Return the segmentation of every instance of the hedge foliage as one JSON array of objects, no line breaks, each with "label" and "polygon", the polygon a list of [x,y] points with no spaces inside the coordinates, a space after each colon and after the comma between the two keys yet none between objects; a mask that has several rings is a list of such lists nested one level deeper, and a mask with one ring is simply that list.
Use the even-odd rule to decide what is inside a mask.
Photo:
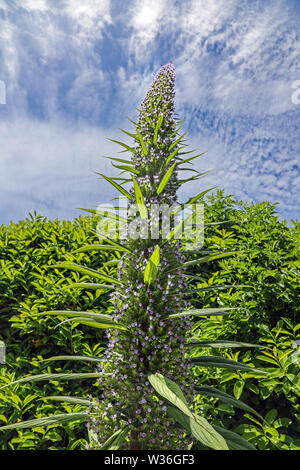
[{"label": "hedge foliage", "polygon": [[[225,348],[221,350],[207,349],[212,355],[218,354],[261,368],[268,368],[268,377],[263,379],[241,371],[198,368],[195,380],[199,387],[221,385],[222,391],[243,399],[259,413],[260,417],[246,410],[233,408],[223,395],[220,399],[199,395],[197,405],[202,413],[214,420],[214,424],[235,430],[260,449],[300,449],[299,430],[299,364],[296,359],[295,341],[299,338],[300,327],[296,316],[299,311],[299,222],[289,227],[276,216],[276,206],[266,202],[259,204],[247,204],[219,191],[205,200],[205,243],[202,250],[212,251],[219,250],[238,252],[233,256],[193,268],[196,279],[191,280],[193,287],[208,289],[194,294],[192,301],[195,308],[216,307],[238,307],[231,315],[196,319],[194,331],[201,341],[234,339],[241,342],[258,343],[262,348]],[[116,268],[109,264],[110,253],[73,253],[82,246],[99,240],[93,230],[98,220],[94,217],[79,217],[73,221],[51,221],[37,214],[30,215],[26,220],[0,227],[0,340],[5,341],[7,349],[7,364],[1,368],[0,386],[22,376],[48,372],[93,372],[93,363],[71,363],[67,361],[46,361],[52,356],[74,354],[100,357],[106,345],[106,338],[101,331],[96,333],[87,327],[67,324],[57,327],[59,320],[36,314],[48,310],[91,310],[106,313],[111,312],[113,307],[106,290],[76,292],[68,288],[72,280],[86,282],[87,278],[77,273],[50,268],[59,261],[74,262],[103,269],[112,276]],[[7,424],[26,419],[58,413],[85,410],[84,404],[47,402],[42,398],[49,395],[76,395],[83,398],[89,396],[86,382],[79,383],[51,381],[34,384],[20,384],[0,390],[0,422]],[[0,435],[0,449],[68,449],[83,448],[87,438],[85,424],[75,423],[14,431]],[[209,291],[211,284],[235,285],[235,288],[216,291]]]}]

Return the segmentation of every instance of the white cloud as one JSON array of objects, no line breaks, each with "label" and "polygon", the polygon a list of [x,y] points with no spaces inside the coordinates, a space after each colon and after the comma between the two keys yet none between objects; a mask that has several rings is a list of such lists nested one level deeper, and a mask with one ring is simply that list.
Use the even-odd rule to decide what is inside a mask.
[{"label": "white cloud", "polygon": [[36,11],[34,10],[40,11],[44,11],[48,10],[47,0],[22,0],[22,2],[20,5],[21,7],[26,9]]},{"label": "white cloud", "polygon": [[0,165],[0,206],[1,218],[11,219],[11,215],[22,218],[26,216],[29,211],[36,210],[43,215],[62,218],[78,216],[81,212],[75,209],[79,207],[92,207],[104,202],[109,202],[115,193],[107,182],[103,182],[95,173],[97,171],[115,175],[115,170],[110,166],[109,161],[103,158],[106,155],[113,155],[120,149],[106,139],[115,135],[113,131],[102,132],[99,128],[87,125],[73,126],[66,122],[59,121],[44,123],[40,123],[35,120],[29,120],[24,116],[18,120],[0,123],[0,138],[2,147]]},{"label": "white cloud", "polygon": [[[76,154],[80,163],[89,158],[85,148],[97,153],[96,141],[103,142],[101,129],[91,128],[91,122],[108,127],[107,119],[119,121],[138,106],[152,80],[153,75],[162,63],[173,59],[176,69],[176,108],[192,131],[194,143],[202,150],[209,150],[202,168],[216,168],[216,172],[198,184],[190,186],[189,191],[201,186],[219,186],[241,197],[260,200],[265,197],[281,201],[281,207],[289,211],[296,206],[299,181],[299,164],[300,144],[298,135],[300,107],[292,103],[291,82],[300,79],[300,40],[296,18],[286,1],[262,2],[241,2],[237,0],[188,0],[184,2],[169,0],[132,0],[117,11],[116,3],[105,0],[94,1],[66,0],[62,2],[51,2],[47,0],[22,0],[9,4],[10,16],[1,26],[0,39],[2,46],[2,69],[7,87],[8,102],[13,115],[24,115],[24,126],[16,117],[7,123],[6,132],[13,136],[5,145],[5,154],[9,155],[9,160],[3,157],[2,180],[8,194],[15,194],[21,184],[21,169],[33,188],[29,173],[31,163],[40,203],[47,200],[47,186],[44,182],[38,155],[46,154],[43,164],[51,176],[49,195],[55,195],[55,178],[59,181],[64,167],[79,181],[81,172],[74,159]],[[35,123],[40,136],[35,136],[33,122],[25,115],[33,110],[29,97],[36,107],[41,107],[49,124]],[[76,194],[66,190],[64,198],[57,192],[57,206],[62,210],[61,201],[77,198]],[[7,181],[15,169],[15,188],[10,190]],[[80,120],[82,128],[65,123]],[[35,193],[24,188],[24,197],[29,197]],[[103,110],[108,113],[101,124]],[[24,161],[20,155],[20,149],[24,149]],[[50,137],[57,136],[55,146]],[[106,49],[101,50],[103,37]],[[58,122],[63,123],[63,129],[59,130]],[[4,139],[3,122],[0,133]],[[71,179],[65,187],[71,187]]]},{"label": "white cloud", "polygon": [[133,52],[137,61],[145,64],[151,55],[152,49],[152,43],[155,39],[157,34],[165,27],[164,22],[166,13],[171,10],[168,8],[169,0],[162,0],[158,1],[154,0],[135,0],[128,12],[127,20],[128,20],[129,25],[134,29],[128,41],[128,53]]},{"label": "white cloud", "polygon": [[110,0],[85,0],[84,2],[81,0],[66,0],[65,5],[66,5],[65,12],[75,21],[78,26],[80,34],[88,36],[94,35],[98,36],[101,33],[103,26],[112,22],[110,11]]}]

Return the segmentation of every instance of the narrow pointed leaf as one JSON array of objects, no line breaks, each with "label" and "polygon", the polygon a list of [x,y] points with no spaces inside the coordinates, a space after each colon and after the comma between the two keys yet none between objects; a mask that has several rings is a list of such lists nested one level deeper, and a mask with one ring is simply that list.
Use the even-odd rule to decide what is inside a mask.
[{"label": "narrow pointed leaf", "polygon": [[120,165],[112,164],[112,166],[118,169],[123,170],[123,172],[127,172],[126,171],[130,173],[133,173],[137,175],[139,174],[139,171],[137,170],[133,167],[125,165]]},{"label": "narrow pointed leaf", "polygon": [[[100,232],[95,231],[96,234],[97,232],[97,235],[102,237],[102,240],[117,248],[119,248],[119,251],[126,251],[135,256],[135,254],[125,246],[117,241],[110,238],[105,235],[100,233]],[[95,245],[91,245],[94,246],[95,248]]]},{"label": "narrow pointed leaf", "polygon": [[78,208],[81,210],[87,212],[103,217],[111,218],[111,219],[119,221],[127,222],[127,219],[126,219],[119,215],[115,213],[109,211],[98,209],[94,209]]},{"label": "narrow pointed leaf", "polygon": [[91,268],[86,267],[79,265],[75,263],[62,262],[62,263],[55,265],[51,265],[48,267],[52,268],[56,268],[69,269],[73,271],[81,273],[81,274],[86,275],[104,280],[114,284],[117,284],[122,285],[122,283],[116,279],[106,274],[103,274]]},{"label": "narrow pointed leaf", "polygon": [[132,177],[134,185],[134,188],[136,200],[140,214],[142,219],[147,219],[148,215],[146,206],[144,200],[142,192],[137,182],[134,177]]},{"label": "narrow pointed leaf", "polygon": [[188,132],[185,132],[185,133],[181,135],[178,139],[169,146],[168,151],[171,151],[183,138]]},{"label": "narrow pointed leaf", "polygon": [[139,140],[137,134],[134,134],[129,132],[122,129],[118,129],[120,130],[124,133],[132,138],[138,142],[139,142]]},{"label": "narrow pointed leaf", "polygon": [[73,289],[77,289],[76,288],[91,290],[101,290],[114,289],[114,286],[102,284],[94,283],[74,283],[67,286],[62,287],[61,291],[62,290],[75,288]]},{"label": "narrow pointed leaf", "polygon": [[251,347],[260,348],[264,347],[262,345],[240,342],[233,342],[224,340],[224,341],[220,340],[214,341],[199,341],[196,339],[192,339],[192,346],[195,347],[201,347],[208,348],[206,347],[219,348],[232,348],[239,347],[237,348],[245,347],[249,348]]},{"label": "narrow pointed leaf", "polygon": [[147,149],[144,141],[142,137],[142,136],[138,130],[137,131],[137,132],[139,139],[142,149],[144,155],[147,155],[148,154],[148,150]]},{"label": "narrow pointed leaf", "polygon": [[128,198],[128,199],[133,200],[133,196],[121,186],[117,183],[111,178],[107,177],[104,175],[100,173],[96,173],[101,176],[112,185],[120,192]]},{"label": "narrow pointed leaf", "polygon": [[109,329],[111,328],[121,330],[126,330],[126,327],[121,325],[121,324],[111,321],[112,322],[106,321],[108,322],[102,321],[95,321],[94,319],[88,320],[84,317],[75,317],[67,319],[61,322],[53,328],[55,329],[66,323],[74,323],[89,326],[98,329]]},{"label": "narrow pointed leaf", "polygon": [[207,152],[203,152],[187,159],[183,160],[178,164],[181,165],[185,163],[187,163],[205,154]]},{"label": "narrow pointed leaf", "polygon": [[213,387],[207,386],[195,386],[194,388],[196,392],[200,394],[201,395],[210,396],[216,398],[223,402],[231,405],[237,408],[245,410],[254,414],[261,418],[263,418],[261,416],[256,410],[249,406],[245,403],[239,400],[238,400],[230,395],[219,390]]},{"label": "narrow pointed leaf", "polygon": [[[66,311],[61,311],[57,310],[58,311],[48,311],[37,314],[37,316],[42,315],[53,315],[58,317],[60,316],[70,318],[66,321],[76,322],[99,328],[114,328],[124,330],[127,328],[120,322],[114,321],[110,315],[103,314],[91,312]],[[63,323],[62,321],[57,327]]]},{"label": "narrow pointed leaf", "polygon": [[116,158],[114,157],[106,157],[104,158],[108,158],[108,159],[122,163],[124,163],[130,165],[134,165],[134,162],[133,162],[129,160]]},{"label": "narrow pointed leaf", "polygon": [[201,316],[214,315],[212,316],[224,315],[228,314],[227,311],[234,310],[236,309],[232,308],[207,308],[205,309],[191,309],[183,311],[179,313],[169,315],[169,318],[175,318],[179,317],[195,315],[197,316]]},{"label": "narrow pointed leaf", "polygon": [[43,360],[46,361],[55,361],[59,360],[70,361],[78,361],[91,362],[95,362],[99,363],[101,360],[101,358],[92,356],[78,356],[67,355],[63,356],[54,356]]},{"label": "narrow pointed leaf", "polygon": [[206,194],[216,188],[217,187],[213,187],[211,188],[206,190],[193,197],[186,202],[186,204],[190,204],[194,203],[200,199],[202,199],[204,196]]},{"label": "narrow pointed leaf", "polygon": [[4,430],[32,428],[49,426],[55,424],[59,425],[60,424],[65,424],[69,422],[78,421],[86,421],[88,417],[86,413],[80,412],[82,413],[73,413],[59,414],[47,417],[39,418],[12,424],[0,427],[0,430],[4,431]]},{"label": "narrow pointed leaf", "polygon": [[158,271],[158,267],[160,260],[160,250],[158,245],[157,245],[154,250],[145,269],[144,278],[144,283],[150,285],[155,279],[157,275]]},{"label": "narrow pointed leaf", "polygon": [[224,258],[230,256],[236,255],[237,254],[241,252],[223,252],[225,253],[220,253],[212,255],[208,255],[200,258],[183,263],[182,267],[187,267],[192,266],[198,264],[200,264],[215,260]]},{"label": "narrow pointed leaf", "polygon": [[224,437],[229,448],[229,450],[256,450],[256,448],[251,444],[239,435],[238,434],[220,427],[216,425],[213,425],[213,427],[218,433]]},{"label": "narrow pointed leaf", "polygon": [[158,187],[157,192],[158,195],[161,194],[168,182],[174,170],[177,163],[174,163],[169,169],[164,176],[160,183]]},{"label": "narrow pointed leaf", "polygon": [[196,366],[206,367],[210,367],[225,368],[236,370],[242,370],[255,373],[259,373],[266,374],[266,372],[261,370],[256,369],[245,364],[240,362],[234,361],[230,359],[219,356],[200,356],[198,357],[192,357],[191,360],[192,364]]},{"label": "narrow pointed leaf", "polygon": [[33,376],[26,377],[22,378],[0,387],[0,390],[16,384],[30,382],[35,382],[55,380],[55,381],[62,380],[75,380],[79,379],[82,380],[92,378],[97,379],[104,374],[98,373],[55,373],[51,374],[40,374]]},{"label": "narrow pointed leaf", "polygon": [[120,448],[124,441],[129,431],[129,427],[128,426],[124,426],[124,427],[115,432],[101,447],[100,450],[117,450]]},{"label": "narrow pointed leaf", "polygon": [[118,144],[126,149],[126,151],[133,152],[131,153],[136,153],[136,150],[128,145],[122,142],[112,139],[107,139],[113,142]]},{"label": "narrow pointed leaf", "polygon": [[65,403],[79,404],[87,406],[90,406],[92,403],[92,401],[87,399],[77,397],[65,396],[45,396],[47,397],[43,397],[42,400],[52,401],[67,402]]},{"label": "narrow pointed leaf", "polygon": [[159,118],[156,125],[154,133],[153,143],[156,144],[158,136],[158,132],[162,124],[164,116],[165,113],[163,113]]},{"label": "narrow pointed leaf", "polygon": [[220,285],[218,286],[209,286],[200,288],[190,289],[182,292],[183,295],[193,295],[194,293],[219,290],[223,290],[235,288],[249,287],[245,285]]},{"label": "narrow pointed leaf", "polygon": [[211,170],[204,172],[199,174],[186,179],[179,180],[179,186],[180,186],[189,182],[192,181],[196,180],[211,172]]},{"label": "narrow pointed leaf", "polygon": [[165,163],[165,166],[169,166],[168,165],[171,161],[177,154],[183,147],[178,147],[175,151],[170,154]]}]

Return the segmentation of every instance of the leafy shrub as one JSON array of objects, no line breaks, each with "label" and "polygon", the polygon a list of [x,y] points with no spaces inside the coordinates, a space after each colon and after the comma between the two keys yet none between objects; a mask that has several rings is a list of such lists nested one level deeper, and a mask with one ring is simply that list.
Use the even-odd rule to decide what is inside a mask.
[{"label": "leafy shrub", "polygon": [[[203,288],[218,284],[223,285],[236,286],[236,288],[221,290],[209,290],[197,293],[193,297],[193,305],[210,306],[239,307],[228,319],[213,320],[210,326],[212,334],[218,333],[228,338],[244,341],[255,341],[259,332],[259,324],[264,324],[271,328],[283,317],[288,318],[295,324],[299,307],[299,270],[300,266],[299,259],[300,222],[294,222],[294,227],[287,227],[286,222],[281,222],[275,212],[275,205],[267,202],[256,204],[237,201],[230,196],[224,196],[223,191],[219,191],[215,194],[207,197],[205,203],[205,216],[207,225],[205,229],[204,249],[209,251],[220,250],[227,251],[232,250],[236,252],[235,256],[213,261],[205,266],[201,265],[201,272],[195,264],[193,271],[194,275],[201,278],[196,281],[191,280],[191,288]],[[210,225],[221,221],[225,221],[222,225]]]},{"label": "leafy shrub", "polygon": [[[300,394],[299,355],[296,342],[300,340],[300,323],[294,326],[290,320],[283,317],[271,331],[268,326],[261,324],[259,328],[260,334],[257,342],[260,347],[251,349],[246,348],[225,348],[222,355],[268,372],[266,376],[257,375],[251,372],[218,369],[213,371],[205,369],[199,370],[195,373],[195,380],[198,386],[197,408],[206,416],[213,417],[213,424],[229,427],[242,436],[260,450],[300,450],[300,432],[299,398]],[[229,395],[217,398],[203,397],[203,393],[208,391],[207,386],[218,387],[220,391]],[[210,325],[206,331],[206,320],[203,320],[201,330],[201,341],[205,341],[206,335],[210,338]],[[229,396],[231,395],[247,404],[245,408],[236,408]],[[215,349],[214,354],[219,354]]]},{"label": "leafy shrub", "polygon": [[[112,268],[106,268],[102,265],[109,260],[109,255],[91,253],[71,254],[87,243],[99,238],[90,230],[95,228],[96,222],[94,217],[80,217],[72,222],[55,220],[51,221],[37,214],[29,214],[28,218],[18,223],[0,227],[0,262],[1,266],[0,285],[0,338],[5,341],[7,353],[6,366],[1,367],[0,384],[4,385],[12,380],[16,380],[28,373],[41,374],[41,373],[84,372],[90,371],[91,364],[87,363],[59,362],[54,366],[44,359],[53,356],[57,356],[60,352],[88,356],[101,356],[106,340],[101,331],[92,331],[87,327],[75,328],[75,325],[66,325],[56,328],[59,319],[34,315],[49,309],[83,308],[95,308],[108,310],[112,307],[107,294],[100,290],[94,293],[82,291],[79,295],[67,287],[76,280],[85,281],[85,277],[75,273],[63,275],[59,270],[51,269],[51,265],[61,260],[73,262],[83,258],[87,266],[102,267],[105,272],[112,273]],[[56,402],[45,403],[41,398],[53,394],[60,395],[63,389],[60,383],[53,381],[49,384],[17,384],[1,391],[0,412],[2,424],[7,424],[27,418],[29,414],[38,418],[59,411],[66,412],[77,409],[73,404],[60,405]],[[37,431],[21,430],[0,436],[0,448],[24,449],[71,448],[85,445],[87,436],[85,426],[69,423],[63,426],[52,425],[46,429],[41,428]],[[67,394],[87,396],[84,384],[80,385],[69,382]],[[78,432],[72,434],[71,430],[76,428]]]},{"label": "leafy shrub", "polygon": [[[96,224],[95,218],[81,216],[73,222],[56,220],[52,221],[36,214],[16,224],[12,223],[6,227],[2,225],[0,229],[0,260],[1,266],[0,289],[0,338],[7,343],[8,353],[13,348],[16,354],[19,344],[23,355],[32,356],[37,352],[42,355],[55,354],[60,350],[66,353],[80,352],[80,345],[83,341],[94,340],[98,341],[103,339],[103,334],[92,332],[86,328],[74,331],[70,325],[55,330],[57,319],[35,315],[41,311],[57,309],[87,309],[91,308],[108,311],[111,307],[107,293],[100,290],[96,292],[81,291],[78,296],[78,291],[68,288],[71,283],[78,281],[84,282],[86,278],[78,273],[68,273],[64,275],[58,270],[50,267],[60,261],[74,262],[84,260],[87,267],[92,266],[96,269],[102,267],[105,262],[109,261],[109,253],[73,253],[79,248],[98,239],[96,234],[92,232]],[[112,273],[115,268],[109,267],[103,268],[106,273]]]}]

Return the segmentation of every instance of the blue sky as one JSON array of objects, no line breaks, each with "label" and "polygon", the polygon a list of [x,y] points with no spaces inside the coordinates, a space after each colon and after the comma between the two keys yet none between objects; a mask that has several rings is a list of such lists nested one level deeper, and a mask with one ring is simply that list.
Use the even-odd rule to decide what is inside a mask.
[{"label": "blue sky", "polygon": [[73,218],[81,214],[77,207],[90,207],[106,202],[117,195],[109,185],[98,178],[94,172],[115,174],[104,155],[115,156],[120,149],[106,138],[124,139],[118,128],[130,130],[131,126],[126,117],[135,118],[138,107],[154,75],[162,64],[172,60],[176,68],[176,110],[185,121],[185,129],[189,130],[190,146],[208,152],[196,165],[196,169],[213,170],[203,181],[185,187],[182,199],[214,185],[243,200],[259,202],[266,200],[279,203],[277,207],[281,218],[299,218],[298,206],[300,181],[300,1],[296,0],[172,0],[0,0],[0,79],[6,88],[6,104],[0,104],[0,224],[22,219],[35,210],[51,218]]}]

